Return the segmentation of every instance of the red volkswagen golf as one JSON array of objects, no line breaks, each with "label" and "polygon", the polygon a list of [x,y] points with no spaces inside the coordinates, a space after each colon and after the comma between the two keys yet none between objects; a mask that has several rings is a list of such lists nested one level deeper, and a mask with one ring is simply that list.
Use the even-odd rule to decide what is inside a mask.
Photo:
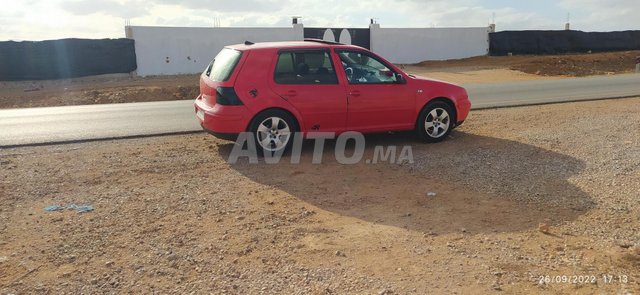
[{"label": "red volkswagen golf", "polygon": [[218,137],[233,140],[240,132],[253,132],[258,147],[265,151],[278,151],[291,145],[294,132],[333,132],[337,134],[348,131],[371,133],[391,131],[415,130],[420,138],[427,142],[438,142],[446,138],[453,128],[462,123],[468,115],[471,105],[466,90],[460,86],[407,74],[381,57],[361,47],[314,40],[295,42],[244,43],[225,47],[208,66],[200,77],[200,94],[195,101],[195,112],[203,128]]}]

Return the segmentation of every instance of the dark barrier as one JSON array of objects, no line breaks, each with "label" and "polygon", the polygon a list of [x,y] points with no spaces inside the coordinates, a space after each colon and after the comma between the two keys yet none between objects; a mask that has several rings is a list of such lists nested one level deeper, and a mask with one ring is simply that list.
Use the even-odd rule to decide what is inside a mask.
[{"label": "dark barrier", "polygon": [[[370,50],[370,28],[346,28],[346,29],[350,36],[352,45],[356,45]],[[304,38],[323,39],[325,31],[329,28],[304,28]],[[339,41],[343,28],[330,28],[333,35],[335,41]]]},{"label": "dark barrier", "polygon": [[134,39],[102,39],[98,40],[86,39],[62,39],[36,42],[30,41],[16,42],[12,41],[0,42],[0,80],[8,81],[23,80],[35,80],[67,78],[114,73],[128,73],[133,71],[137,68],[134,44]]},{"label": "dark barrier", "polygon": [[490,55],[507,55],[508,53],[519,54],[547,54],[570,53],[582,53],[590,51],[595,52],[635,50],[640,50],[640,31],[596,32],[568,31],[505,31],[490,34]]}]

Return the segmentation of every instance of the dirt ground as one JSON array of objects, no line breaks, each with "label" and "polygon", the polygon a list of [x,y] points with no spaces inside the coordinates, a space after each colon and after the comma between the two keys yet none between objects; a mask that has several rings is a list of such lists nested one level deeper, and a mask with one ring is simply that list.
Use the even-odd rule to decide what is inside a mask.
[{"label": "dirt ground", "polygon": [[[305,146],[300,164],[250,164],[245,160],[233,165],[225,162],[234,144],[202,134],[6,149],[0,150],[0,293],[59,293],[290,294],[639,294],[640,286],[640,98],[475,111],[443,144],[419,144],[408,133],[368,136],[365,159],[371,159],[374,145],[411,146],[415,162],[342,165],[333,160],[333,143],[328,143],[323,164],[311,164],[312,145]],[[44,212],[45,206],[75,204],[94,205],[94,212]]]},{"label": "dirt ground", "polygon": [[417,65],[435,70],[440,68],[448,71],[455,70],[463,71],[500,68],[523,72],[524,73],[543,76],[560,76],[577,77],[599,75],[609,75],[625,73],[632,73],[635,69],[635,58],[640,56],[640,51],[625,51],[623,52],[612,52],[585,54],[541,55],[497,56],[483,56],[464,59],[443,61],[426,61]]},{"label": "dirt ground", "polygon": [[5,108],[43,107],[56,106],[137,102],[195,99],[199,93],[198,83],[198,75],[159,76],[149,77],[132,77],[128,75],[105,75],[72,79],[38,81],[0,82],[0,109]]},{"label": "dirt ground", "polygon": [[[198,75],[147,77],[131,77],[127,75],[106,75],[101,76],[49,81],[0,82],[0,108],[44,107],[49,106],[96,104],[194,99],[198,94]],[[592,75],[622,74],[632,72],[635,66],[634,58],[640,55],[640,51],[550,56],[479,57],[457,60],[424,62],[417,65],[401,65],[405,70],[410,73],[461,84],[550,79]]]}]

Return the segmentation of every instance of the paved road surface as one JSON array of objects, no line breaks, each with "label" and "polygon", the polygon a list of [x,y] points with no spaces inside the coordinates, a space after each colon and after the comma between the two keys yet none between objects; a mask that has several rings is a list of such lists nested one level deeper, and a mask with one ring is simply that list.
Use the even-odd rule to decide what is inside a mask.
[{"label": "paved road surface", "polygon": [[201,129],[194,116],[193,101],[169,101],[163,102],[131,103],[56,107],[0,110],[0,146],[6,146],[75,141],[93,139],[130,137],[134,136],[178,133],[197,130]]},{"label": "paved road surface", "polygon": [[586,100],[640,96],[640,74],[631,74],[616,76],[605,76],[569,79],[549,80],[516,82],[495,84],[466,85],[474,108],[480,108],[510,106],[570,101]]},{"label": "paved road surface", "polygon": [[[22,145],[65,142],[98,139],[156,135],[197,131],[201,129],[195,118],[192,101],[171,101],[167,102],[136,103],[38,108],[0,110],[0,145],[5,147]],[[640,75],[621,75],[623,76],[601,77],[488,84],[466,85],[474,108],[483,108],[597,99],[640,96]]]}]

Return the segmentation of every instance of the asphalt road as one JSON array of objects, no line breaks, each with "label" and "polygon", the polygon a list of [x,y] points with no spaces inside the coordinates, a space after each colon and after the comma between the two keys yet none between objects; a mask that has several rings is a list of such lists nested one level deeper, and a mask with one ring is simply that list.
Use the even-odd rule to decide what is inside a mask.
[{"label": "asphalt road", "polygon": [[[193,101],[178,101],[116,104],[0,110],[0,147],[71,142],[77,141],[159,135],[201,131],[194,114]],[[474,109],[560,102],[640,96],[640,75],[622,75],[618,76],[502,83],[469,85],[465,85],[469,93]]]},{"label": "asphalt road", "polygon": [[631,74],[616,76],[602,76],[583,78],[531,81],[491,84],[465,85],[469,93],[474,109],[537,104],[598,99],[640,96],[640,74]]},{"label": "asphalt road", "polygon": [[58,143],[97,139],[120,138],[149,135],[154,135],[189,132],[201,129],[195,118],[193,101],[170,101],[164,102],[129,103],[55,107],[0,110],[0,146],[10,146],[49,143]]}]

